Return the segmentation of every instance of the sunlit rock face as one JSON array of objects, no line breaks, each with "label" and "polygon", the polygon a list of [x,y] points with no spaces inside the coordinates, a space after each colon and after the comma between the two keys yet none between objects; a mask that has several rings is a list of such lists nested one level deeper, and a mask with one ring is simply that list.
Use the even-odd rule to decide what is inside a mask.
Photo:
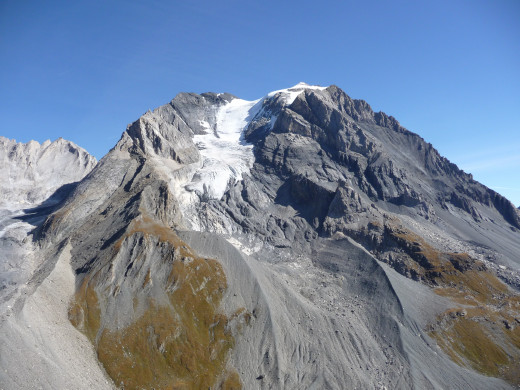
[{"label": "sunlit rock face", "polygon": [[[520,219],[518,209],[445,159],[432,146],[384,113],[375,113],[365,101],[352,99],[336,86],[322,87],[303,84],[269,93],[250,102],[226,93],[183,93],[129,125],[117,145],[94,167],[87,157],[53,159],[64,167],[82,160],[85,170],[80,182],[48,193],[53,205],[29,221],[34,228],[23,232],[17,239],[34,260],[28,278],[14,282],[20,292],[4,305],[1,320],[0,381],[8,388],[69,388],[180,389],[425,388],[451,389],[510,388],[520,383],[520,300],[519,287]],[[26,189],[12,187],[14,199],[30,199]],[[11,171],[31,171],[17,158]],[[26,175],[28,182],[38,183],[39,175]]]},{"label": "sunlit rock face", "polygon": [[96,159],[74,143],[60,138],[54,141],[20,143],[0,136],[0,304],[0,314],[9,310],[23,290],[39,263],[34,256],[35,249],[30,239],[27,239],[28,234],[52,212],[79,181],[83,179],[96,165]]},{"label": "sunlit rock face", "polygon": [[0,136],[0,169],[2,173],[0,177],[0,208],[19,209],[35,206],[47,199],[58,189],[66,184],[80,181],[96,164],[96,159],[83,149],[71,142],[60,138],[52,142],[48,140],[41,144],[35,141],[31,141],[27,143],[18,143],[14,141]]}]

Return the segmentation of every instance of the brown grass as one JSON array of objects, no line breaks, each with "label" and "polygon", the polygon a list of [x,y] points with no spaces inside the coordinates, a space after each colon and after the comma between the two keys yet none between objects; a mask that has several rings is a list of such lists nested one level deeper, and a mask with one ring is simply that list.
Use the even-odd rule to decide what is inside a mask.
[{"label": "brown grass", "polygon": [[75,295],[69,307],[69,319],[73,325],[84,333],[88,337],[91,342],[95,342],[100,326],[100,321],[101,315],[97,295],[93,287],[94,281],[89,277],[85,277],[79,290]]},{"label": "brown grass", "polygon": [[242,384],[239,375],[236,371],[232,371],[227,373],[227,375],[221,386],[220,385],[221,390],[238,390],[242,389]]},{"label": "brown grass", "polygon": [[214,318],[214,323],[205,326],[196,313],[181,312],[180,318],[176,317],[180,314],[170,307],[160,307],[151,303],[146,313],[133,324],[121,331],[112,332],[105,329],[98,344],[98,355],[106,370],[117,385],[124,385],[124,389],[167,389],[172,388],[199,389],[212,387],[225,368],[227,355],[234,342],[233,338],[226,328],[226,318],[217,314]]},{"label": "brown grass", "polygon": [[504,350],[497,345],[495,340],[489,336],[485,326],[478,322],[471,319],[461,318],[454,322],[453,327],[450,332],[453,337],[452,347],[457,354],[468,360],[473,368],[487,375],[496,376],[500,374],[499,368],[508,364],[509,360]]},{"label": "brown grass", "polygon": [[438,325],[430,334],[453,361],[460,365],[470,367],[486,375],[501,377],[515,384],[520,384],[520,377],[516,374],[520,357],[520,351],[515,343],[509,342],[509,346],[506,350],[502,347],[508,344],[508,339],[514,331],[507,331],[501,325],[499,313],[490,313],[488,308],[481,307],[466,309],[466,316],[454,316],[451,310],[444,313],[440,318],[442,325]]},{"label": "brown grass", "polygon": [[[242,389],[238,373],[226,370],[227,357],[234,344],[234,338],[231,332],[230,321],[249,324],[250,315],[245,308],[238,309],[230,319],[220,312],[219,308],[227,283],[223,268],[216,260],[199,257],[169,228],[155,222],[148,217],[143,217],[132,222],[127,232],[115,245],[115,250],[119,250],[124,240],[133,234],[143,233],[146,241],[154,237],[171,245],[175,255],[163,260],[170,263],[171,269],[166,289],[169,299],[169,305],[159,305],[151,300],[147,302],[147,310],[135,322],[123,329],[99,329],[100,319],[99,301],[88,276],[85,280],[69,310],[71,322],[86,334],[96,346],[99,360],[116,385],[129,389],[205,389],[218,387],[224,389]],[[151,283],[151,275],[148,270],[143,287]]]},{"label": "brown grass", "polygon": [[[511,290],[485,267],[483,263],[471,258],[467,253],[451,253],[439,251],[429,244],[420,236],[401,227],[386,224],[385,228],[399,248],[411,258],[403,262],[409,270],[415,272],[428,284],[434,287],[437,294],[451,299],[456,303],[465,306],[450,309],[437,318],[437,323],[429,326],[430,334],[437,342],[441,349],[456,363],[476,370],[486,375],[501,377],[515,384],[520,384],[520,323],[516,322],[516,318],[520,318],[520,296]],[[511,325],[508,330],[505,325],[506,321]]]},{"label": "brown grass", "polygon": [[451,309],[439,316],[435,330],[429,334],[436,339],[440,347],[458,364],[470,367],[484,374],[503,378],[514,384],[520,384],[520,328],[507,329],[504,321],[509,321],[514,327],[516,321],[513,316],[519,313],[517,304],[519,297],[493,275],[486,271],[474,271],[470,270],[460,275],[456,288],[439,288],[434,291],[438,294],[450,298],[457,302],[465,305],[464,311],[465,315],[461,315],[461,310]]}]

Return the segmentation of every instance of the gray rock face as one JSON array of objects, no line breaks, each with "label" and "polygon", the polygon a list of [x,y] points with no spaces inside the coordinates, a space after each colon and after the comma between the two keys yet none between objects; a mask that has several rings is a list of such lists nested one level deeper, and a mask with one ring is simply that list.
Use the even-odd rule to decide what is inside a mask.
[{"label": "gray rock face", "polygon": [[[92,358],[86,340],[82,340],[67,319],[67,306],[60,292],[74,292],[74,276],[68,264],[67,253],[56,257],[52,251],[44,255],[38,244],[30,239],[33,231],[42,223],[49,214],[57,210],[62,202],[76,186],[96,165],[96,159],[74,143],[61,139],[40,143],[33,141],[23,144],[0,136],[0,244],[0,364],[2,368],[0,382],[5,389],[48,387],[61,388],[74,388],[76,383],[84,383],[85,387],[103,388],[106,381],[101,371],[80,371],[85,365],[81,363]],[[69,348],[59,348],[67,343]],[[50,382],[45,381],[45,377],[52,378]],[[55,266],[56,270],[52,272],[51,266]]]},{"label": "gray rock face", "polygon": [[13,303],[14,297],[18,295],[37,265],[33,260],[30,241],[26,239],[28,233],[44,220],[70,192],[77,182],[84,178],[96,164],[96,159],[84,150],[73,143],[60,138],[53,142],[47,141],[41,144],[35,141],[24,144],[0,136],[0,216],[0,301],[2,305],[0,313],[4,313],[7,306]]},{"label": "gray rock face", "polygon": [[84,150],[73,143],[60,138],[52,142],[48,141],[41,144],[35,141],[31,141],[25,144],[10,140],[4,137],[0,137],[0,169],[2,173],[0,177],[0,208],[9,208],[20,209],[37,205],[47,199],[59,188],[65,184],[80,181],[96,164],[96,159]]},{"label": "gray rock face", "polygon": [[[442,337],[459,340],[449,331],[467,319],[475,327],[487,326],[471,316],[473,301],[465,302],[465,315],[445,317],[461,304],[448,288],[455,286],[467,296],[476,297],[482,310],[493,310],[508,318],[493,297],[515,300],[519,284],[520,214],[509,201],[472,179],[417,135],[401,127],[395,118],[372,110],[366,102],[352,99],[336,86],[324,88],[301,84],[248,103],[227,94],[180,94],[168,104],[144,115],[127,128],[120,141],[39,227],[35,235],[43,263],[34,277],[35,286],[45,282],[55,267],[56,257],[66,248],[77,279],[73,322],[91,341],[116,387],[122,385],[111,364],[118,352],[106,347],[105,339],[118,341],[127,356],[135,356],[132,341],[146,332],[149,355],[169,359],[168,342],[156,343],[169,328],[147,314],[158,306],[180,324],[165,340],[176,340],[190,330],[182,306],[191,301],[191,313],[197,318],[197,296],[226,318],[225,335],[233,336],[233,348],[221,356],[214,352],[209,360],[222,371],[203,386],[217,388],[237,373],[244,388],[364,388],[371,389],[394,388],[508,388],[519,379],[500,374],[509,370],[509,358],[500,361],[502,371],[484,375],[486,361],[475,361],[442,343]],[[497,335],[488,348],[500,345],[514,361],[517,350]],[[226,277],[225,289],[218,266],[211,274],[201,274],[211,258],[218,260]],[[188,374],[178,378],[195,385],[198,372],[192,367],[193,378]],[[221,318],[198,331],[213,334]],[[496,281],[487,291],[475,291],[473,285],[486,286],[489,280]],[[8,371],[0,370],[7,383],[16,383]],[[1,368],[12,369],[14,363],[0,358]],[[93,360],[80,362],[86,369],[99,366]],[[190,287],[182,298],[175,294],[184,288],[187,279]],[[169,362],[177,374],[181,371],[175,358]],[[6,320],[11,332],[19,322]],[[15,341],[1,340],[13,350]],[[23,297],[16,307],[25,308]],[[196,352],[198,340],[189,347]],[[50,378],[48,384],[64,383]],[[152,381],[145,386],[163,386]],[[179,359],[184,365],[189,354]]]}]

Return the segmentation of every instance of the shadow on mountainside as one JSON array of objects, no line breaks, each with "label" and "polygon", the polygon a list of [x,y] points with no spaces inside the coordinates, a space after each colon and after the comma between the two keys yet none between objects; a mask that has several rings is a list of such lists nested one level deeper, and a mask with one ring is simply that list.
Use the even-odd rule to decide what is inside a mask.
[{"label": "shadow on mountainside", "polygon": [[38,235],[37,233],[48,216],[60,208],[69,195],[72,193],[77,186],[79,182],[75,182],[66,184],[60,187],[48,198],[37,206],[25,209],[22,210],[24,214],[13,217],[13,219],[20,220],[36,227],[28,233],[33,235],[33,241],[38,240]]}]

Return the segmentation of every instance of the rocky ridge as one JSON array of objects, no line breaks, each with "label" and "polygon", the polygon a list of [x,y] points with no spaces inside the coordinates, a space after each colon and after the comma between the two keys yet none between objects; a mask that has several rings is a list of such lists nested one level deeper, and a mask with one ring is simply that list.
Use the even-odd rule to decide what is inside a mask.
[{"label": "rocky ridge", "polygon": [[[57,246],[58,251],[42,251],[38,242],[31,240],[34,231],[60,204],[69,193],[96,165],[96,159],[74,143],[60,138],[54,141],[19,143],[0,136],[0,165],[2,172],[0,179],[0,326],[2,330],[0,345],[0,363],[4,369],[0,381],[2,388],[74,388],[77,381],[93,388],[102,388],[106,381],[103,375],[95,378],[85,362],[95,358],[89,352],[89,345],[71,325],[67,316],[68,306],[66,297],[74,292],[74,274],[70,266],[67,246]],[[50,260],[53,264],[54,270],[41,274]],[[63,345],[68,345],[68,351],[64,351]],[[73,364],[70,356],[75,357]]]},{"label": "rocky ridge", "polygon": [[31,261],[31,243],[25,238],[31,230],[45,219],[63,199],[75,184],[86,176],[96,164],[96,159],[84,150],[73,143],[60,138],[54,141],[20,143],[0,136],[0,169],[2,173],[0,180],[0,255],[4,260],[0,266],[0,296],[4,311],[8,301],[34,270],[35,265]]},{"label": "rocky ridge", "polygon": [[40,144],[34,140],[27,143],[19,143],[4,137],[0,137],[0,168],[3,173],[0,179],[1,196],[0,201],[0,208],[4,209],[9,208],[20,209],[35,206],[49,198],[54,192],[65,184],[81,180],[96,164],[96,159],[83,149],[71,142],[60,138],[52,142],[48,140]]}]

